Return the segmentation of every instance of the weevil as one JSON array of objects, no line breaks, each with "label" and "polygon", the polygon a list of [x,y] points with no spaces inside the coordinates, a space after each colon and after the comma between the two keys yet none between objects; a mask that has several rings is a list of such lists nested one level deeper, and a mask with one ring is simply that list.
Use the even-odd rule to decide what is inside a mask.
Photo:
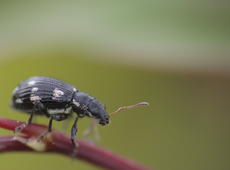
[{"label": "weevil", "polygon": [[[102,104],[95,98],[88,94],[81,91],[75,87],[63,81],[52,78],[41,76],[36,76],[25,80],[18,85],[13,92],[12,101],[12,107],[17,110],[31,114],[30,115],[26,125],[31,123],[34,115],[44,115],[49,118],[48,132],[52,131],[52,120],[60,121],[64,120],[70,117],[71,114],[76,113],[76,119],[75,119],[71,129],[71,140],[74,147],[76,147],[75,139],[78,131],[77,124],[78,120],[86,116],[98,120],[100,125],[107,125],[110,119],[109,115],[106,111],[105,106]],[[20,126],[18,129],[20,130]]]}]

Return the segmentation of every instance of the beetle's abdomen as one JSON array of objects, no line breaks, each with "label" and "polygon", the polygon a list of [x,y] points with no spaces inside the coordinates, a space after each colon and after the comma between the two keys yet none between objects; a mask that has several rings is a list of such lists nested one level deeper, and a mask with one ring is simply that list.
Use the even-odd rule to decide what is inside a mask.
[{"label": "beetle's abdomen", "polygon": [[50,110],[54,109],[58,110],[66,108],[69,103],[71,102],[74,92],[75,94],[76,89],[72,86],[68,84],[58,80],[52,78],[44,77],[33,77],[28,79],[23,82],[14,90],[12,100],[12,104],[15,109],[21,110],[27,112],[31,112],[34,108],[35,103],[37,102],[41,102],[47,111]]}]

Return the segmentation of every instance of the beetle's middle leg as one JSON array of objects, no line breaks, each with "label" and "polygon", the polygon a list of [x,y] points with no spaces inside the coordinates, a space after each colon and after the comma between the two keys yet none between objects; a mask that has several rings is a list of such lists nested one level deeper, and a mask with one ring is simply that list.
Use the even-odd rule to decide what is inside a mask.
[{"label": "beetle's middle leg", "polygon": [[48,134],[52,132],[52,127],[53,117],[50,117],[48,128],[46,131],[39,136],[38,136],[37,140],[39,141],[45,138],[46,137],[48,136],[46,135],[50,135]]},{"label": "beetle's middle leg", "polygon": [[52,132],[52,124],[53,120],[59,121],[64,120],[68,118],[68,115],[67,114],[63,114],[57,113],[58,114],[54,114],[50,115],[50,118],[47,131],[46,131],[39,136],[37,140],[41,140],[45,138],[48,134]]},{"label": "beetle's middle leg", "polygon": [[20,125],[15,128],[15,132],[18,133],[20,132],[30,124],[32,123],[33,118],[35,114],[35,112],[44,110],[44,106],[40,101],[36,101],[34,104],[34,108],[33,108],[31,113],[30,114],[29,119],[27,120],[28,121]]}]

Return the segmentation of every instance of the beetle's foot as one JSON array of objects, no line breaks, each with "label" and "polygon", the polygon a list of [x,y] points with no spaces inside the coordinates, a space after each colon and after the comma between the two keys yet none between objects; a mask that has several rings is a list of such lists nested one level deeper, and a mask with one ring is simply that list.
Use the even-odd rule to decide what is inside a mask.
[{"label": "beetle's foot", "polygon": [[22,123],[22,124],[16,127],[14,131],[15,133],[19,133],[23,131],[22,130],[28,126],[28,123]]},{"label": "beetle's foot", "polygon": [[37,137],[37,141],[41,141],[50,136],[51,132],[50,131],[46,131],[44,132],[39,136]]},{"label": "beetle's foot", "polygon": [[75,157],[78,152],[78,150],[79,144],[75,141],[73,144],[73,150],[71,154],[72,157]]}]

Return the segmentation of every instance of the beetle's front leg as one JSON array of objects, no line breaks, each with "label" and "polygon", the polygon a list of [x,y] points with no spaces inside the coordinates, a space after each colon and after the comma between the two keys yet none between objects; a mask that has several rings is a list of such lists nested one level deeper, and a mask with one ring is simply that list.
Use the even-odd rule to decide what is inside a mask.
[{"label": "beetle's front leg", "polygon": [[78,145],[77,145],[75,137],[76,137],[78,129],[77,124],[77,123],[80,118],[78,117],[76,117],[76,118],[73,125],[72,124],[71,133],[71,139],[73,146],[74,151],[73,149],[73,156],[76,152],[76,149]]}]

